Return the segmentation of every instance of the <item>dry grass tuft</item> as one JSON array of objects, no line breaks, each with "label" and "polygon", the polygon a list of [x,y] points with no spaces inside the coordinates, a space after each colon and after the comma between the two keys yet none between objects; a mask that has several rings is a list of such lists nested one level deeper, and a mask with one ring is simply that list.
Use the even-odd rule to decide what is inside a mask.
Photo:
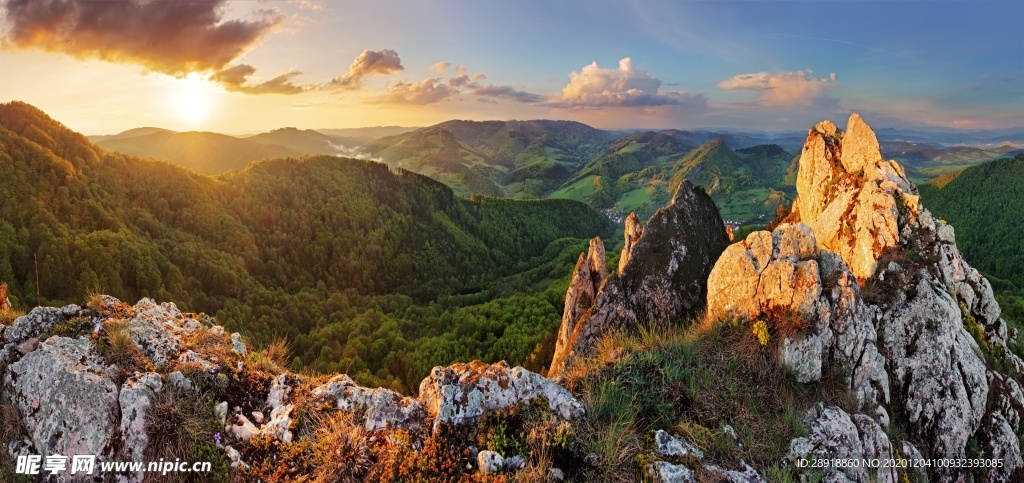
[{"label": "dry grass tuft", "polygon": [[277,375],[283,373],[288,366],[290,361],[291,343],[284,339],[276,339],[261,350],[248,352],[246,364],[253,370],[266,372]]},{"label": "dry grass tuft", "polygon": [[353,422],[351,413],[338,412],[333,416],[323,421],[315,433],[316,445],[315,455],[319,463],[314,478],[315,483],[344,483],[365,481],[374,463],[370,446],[367,443],[367,436],[361,427]]},{"label": "dry grass tuft", "polygon": [[97,341],[97,351],[109,362],[117,365],[125,375],[137,372],[147,372],[153,370],[152,363],[145,357],[132,339],[127,321],[112,319],[104,323]]},{"label": "dry grass tuft", "polygon": [[[19,410],[15,405],[8,403],[0,404],[0,443],[6,449],[11,442],[21,439],[27,434],[27,429],[24,424],[23,419]],[[10,462],[10,456],[7,451],[3,451],[0,457],[0,462]]]}]

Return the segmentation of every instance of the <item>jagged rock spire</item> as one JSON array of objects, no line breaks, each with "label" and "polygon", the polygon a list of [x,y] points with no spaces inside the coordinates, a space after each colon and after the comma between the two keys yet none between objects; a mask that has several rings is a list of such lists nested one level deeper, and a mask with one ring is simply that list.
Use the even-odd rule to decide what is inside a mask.
[{"label": "jagged rock spire", "polygon": [[577,323],[585,312],[592,308],[600,287],[607,276],[604,245],[599,237],[595,237],[590,242],[588,251],[580,255],[575,267],[572,278],[566,293],[562,321],[557,338],[556,347],[566,347]]},{"label": "jagged rock spire", "polygon": [[635,212],[631,212],[629,216],[625,219],[625,227],[624,232],[625,242],[621,254],[618,267],[618,273],[621,275],[630,258],[633,248],[642,235],[642,228]]},{"label": "jagged rock spire", "polygon": [[627,221],[626,243],[630,250],[622,255],[626,260],[619,271],[608,276],[595,295],[594,306],[578,314],[578,303],[568,304],[572,295],[586,292],[588,286],[575,287],[575,280],[586,281],[588,277],[578,271],[589,269],[589,264],[578,264],[568,291],[566,309],[549,375],[558,376],[578,357],[589,355],[597,338],[612,330],[633,328],[641,322],[676,322],[704,307],[707,276],[716,260],[728,244],[728,237],[717,207],[708,194],[688,181],[683,181],[673,196],[671,204],[659,210],[641,230],[634,216],[632,222]]}]

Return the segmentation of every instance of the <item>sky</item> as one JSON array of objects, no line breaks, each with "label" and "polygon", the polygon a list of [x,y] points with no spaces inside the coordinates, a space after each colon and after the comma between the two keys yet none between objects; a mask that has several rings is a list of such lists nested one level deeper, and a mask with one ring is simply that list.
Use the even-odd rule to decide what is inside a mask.
[{"label": "sky", "polygon": [[71,128],[87,134],[109,134],[144,126],[243,134],[285,127],[309,129],[390,125],[425,126],[451,119],[567,119],[603,128],[720,128],[771,131],[806,129],[822,119],[841,120],[858,111],[873,127],[983,129],[1024,127],[1024,44],[1019,33],[1024,1],[747,1],[575,0],[517,1],[380,0],[180,1],[0,0],[0,102],[19,100],[33,104]]}]

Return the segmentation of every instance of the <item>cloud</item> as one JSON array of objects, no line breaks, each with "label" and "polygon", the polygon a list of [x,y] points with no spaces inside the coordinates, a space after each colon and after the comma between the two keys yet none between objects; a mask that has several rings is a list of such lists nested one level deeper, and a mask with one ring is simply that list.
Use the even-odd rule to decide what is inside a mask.
[{"label": "cloud", "polygon": [[69,0],[8,0],[3,6],[8,30],[2,41],[5,48],[35,49],[71,55],[81,59],[98,59],[110,62],[138,64],[152,71],[180,77],[192,72],[219,72],[283,20],[279,13],[264,10],[258,12],[260,18],[253,20],[225,20],[222,16],[227,0],[191,1],[136,1],[128,2]]},{"label": "cloud", "polygon": [[811,69],[801,71],[776,74],[764,72],[738,75],[717,84],[720,88],[728,90],[750,90],[758,93],[757,102],[762,105],[777,106],[808,105],[816,104],[824,95],[827,90],[839,87],[837,74],[832,73],[826,78],[813,77]]},{"label": "cloud", "polygon": [[450,62],[439,62],[431,66],[430,70],[438,75],[428,77],[418,82],[403,80],[388,87],[384,94],[364,99],[366,102],[380,104],[400,104],[423,105],[433,104],[444,100],[467,91],[474,91],[482,88],[479,82],[487,77],[482,73],[469,74],[467,68],[461,65],[453,68]]},{"label": "cloud", "polygon": [[489,85],[491,86],[481,87],[474,90],[472,94],[485,98],[509,99],[522,103],[536,103],[546,100],[545,96],[528,92],[516,90],[511,86],[499,86]]},{"label": "cloud", "polygon": [[661,90],[662,81],[651,75],[645,70],[638,70],[633,67],[631,58],[620,59],[618,69],[605,69],[598,66],[596,62],[586,65],[578,72],[569,72],[569,81],[560,94],[554,97],[547,105],[556,108],[579,109],[617,107],[645,107],[675,105],[684,105],[688,107],[699,108],[706,106],[707,100],[703,94],[691,95],[684,92]]},{"label": "cloud", "polygon": [[282,74],[267,81],[254,85],[244,85],[249,77],[257,71],[252,65],[241,64],[222,70],[212,75],[210,79],[221,84],[228,92],[238,92],[248,94],[297,94],[310,90],[310,86],[294,84],[291,80],[302,73],[298,71],[294,71]]},{"label": "cloud", "polygon": [[404,70],[397,52],[389,49],[383,49],[378,51],[364,50],[352,63],[347,73],[332,80],[328,86],[348,90],[355,90],[360,88],[365,77],[375,75],[387,75]]},{"label": "cloud", "polygon": [[439,102],[459,93],[459,89],[450,85],[438,77],[428,77],[418,82],[401,81],[389,87],[384,94],[368,98],[364,101],[371,103],[384,104],[388,103],[393,104],[425,105]]}]

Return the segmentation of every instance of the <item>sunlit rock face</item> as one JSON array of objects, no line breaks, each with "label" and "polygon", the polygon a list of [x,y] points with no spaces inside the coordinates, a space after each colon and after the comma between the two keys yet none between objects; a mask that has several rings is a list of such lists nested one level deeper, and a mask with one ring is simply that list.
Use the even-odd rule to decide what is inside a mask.
[{"label": "sunlit rock face", "polygon": [[[707,276],[714,263],[728,244],[728,235],[715,203],[704,190],[684,180],[668,206],[659,210],[641,229],[634,216],[627,218],[626,243],[618,271],[606,276],[595,296],[593,306],[579,313],[575,304],[569,305],[577,293],[587,293],[595,276],[584,273],[598,263],[579,263],[567,293],[567,306],[549,375],[560,375],[576,358],[589,356],[597,339],[613,330],[633,328],[639,323],[647,321],[676,322],[704,308]],[[585,259],[590,260],[595,252],[593,246]]]},{"label": "sunlit rock face", "polygon": [[[916,189],[896,162],[882,160],[874,132],[854,113],[843,132],[826,120],[809,131],[801,156],[793,212],[774,232],[756,232],[729,247],[713,269],[708,282],[708,311],[717,317],[765,318],[784,311],[802,315],[810,322],[807,329],[784,340],[779,358],[801,382],[817,380],[824,371],[839,369],[850,375],[850,387],[859,398],[862,411],[884,427],[893,415],[922,443],[921,453],[929,457],[964,458],[969,441],[986,442],[978,447],[983,457],[1004,457],[1005,465],[986,474],[991,481],[1009,481],[1022,465],[1017,435],[1008,429],[1021,419],[1024,404],[1017,380],[995,370],[988,361],[996,359],[1019,373],[1024,363],[1005,348],[1007,333],[989,282],[965,262],[956,247],[953,228],[936,219],[920,204]],[[960,469],[938,468],[933,471],[941,481],[952,481],[966,474]],[[858,451],[854,444],[826,445],[833,454]]]}]

